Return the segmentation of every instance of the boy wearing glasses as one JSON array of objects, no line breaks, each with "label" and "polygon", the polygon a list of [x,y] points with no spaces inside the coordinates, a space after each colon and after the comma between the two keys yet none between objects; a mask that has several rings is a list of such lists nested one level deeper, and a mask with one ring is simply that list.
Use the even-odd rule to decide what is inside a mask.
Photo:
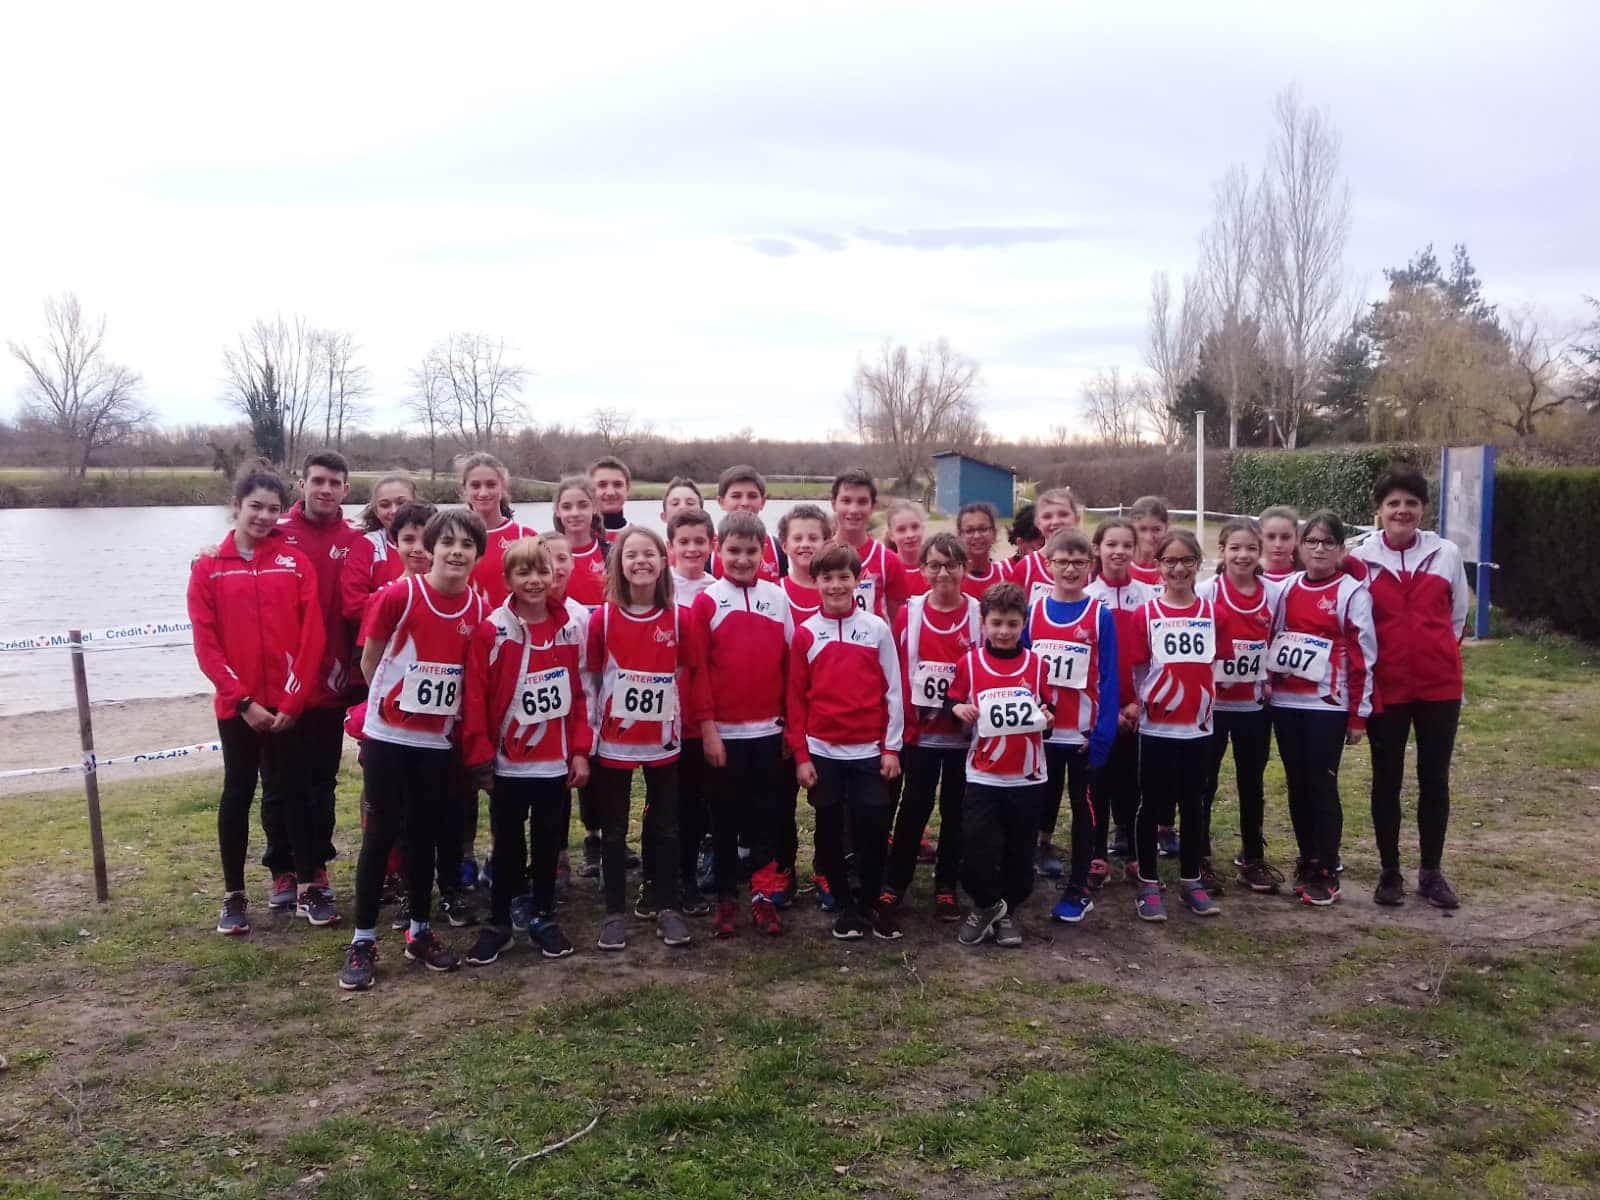
[{"label": "boy wearing glasses", "polygon": [[1119,674],[1114,618],[1110,608],[1085,593],[1093,558],[1090,540],[1077,529],[1062,529],[1051,536],[1042,553],[1053,578],[1052,591],[1031,603],[1024,641],[1045,664],[1048,699],[1055,713],[1054,727],[1045,742],[1047,779],[1041,803],[1038,872],[1053,879],[1062,875],[1062,864],[1052,842],[1064,788],[1069,797],[1071,821],[1070,871],[1062,899],[1052,910],[1053,918],[1075,924],[1094,908],[1088,887],[1098,824],[1108,819],[1089,786],[1109,755],[1117,731]]}]

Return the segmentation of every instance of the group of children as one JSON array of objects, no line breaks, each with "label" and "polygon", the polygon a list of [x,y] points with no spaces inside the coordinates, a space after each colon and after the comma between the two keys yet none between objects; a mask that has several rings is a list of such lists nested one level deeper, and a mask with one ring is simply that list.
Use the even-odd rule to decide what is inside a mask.
[{"label": "group of children", "polygon": [[[247,470],[235,487],[234,530],[192,568],[190,603],[199,661],[215,684],[226,766],[219,825],[226,891],[218,932],[249,932],[242,868],[256,772],[279,819],[266,828],[274,901],[321,926],[338,920],[326,873],[332,834],[304,735],[306,706],[358,667],[368,687],[345,727],[361,741],[364,831],[356,875],[355,930],[339,983],[356,991],[374,982],[379,908],[387,890],[400,900],[405,958],[450,971],[462,960],[430,927],[435,880],[450,925],[472,924],[480,791],[490,795],[489,913],[464,961],[492,964],[522,930],[545,958],[574,950],[556,918],[575,788],[585,832],[582,873],[601,876],[601,950],[623,950],[631,927],[626,889],[633,772],[643,778],[642,878],[632,912],[674,948],[693,940],[687,918],[711,912],[714,937],[736,936],[744,888],[753,930],[776,936],[799,889],[797,803],[802,788],[814,810],[813,887],[838,939],[897,940],[919,859],[933,857],[934,914],[966,945],[1023,943],[1020,913],[1040,876],[1062,881],[1051,918],[1081,923],[1120,862],[1140,919],[1166,920],[1157,861],[1175,856],[1182,904],[1200,917],[1219,913],[1210,824],[1221,765],[1231,743],[1239,798],[1238,881],[1252,892],[1277,893],[1285,878],[1266,858],[1263,775],[1276,736],[1296,844],[1293,890],[1304,903],[1323,908],[1340,899],[1340,755],[1372,726],[1380,904],[1401,903],[1399,788],[1410,731],[1419,742],[1423,896],[1446,908],[1457,901],[1440,872],[1465,614],[1465,571],[1453,546],[1419,529],[1428,485],[1404,469],[1385,476],[1374,495],[1381,529],[1349,554],[1339,517],[1277,509],[1221,527],[1215,576],[1202,581],[1202,549],[1153,496],[1083,533],[1081,504],[1068,488],[1045,490],[1032,507],[1039,548],[997,560],[998,514],[981,502],[960,509],[953,532],[926,536],[926,512],[911,500],[887,504],[882,541],[869,532],[879,495],[871,474],[853,469],[834,478],[828,507],[798,503],[767,533],[765,480],[750,466],[722,473],[715,519],[693,481],[673,479],[662,499],[666,538],[624,519],[628,468],[608,458],[557,485],[551,532],[516,524],[503,465],[479,453],[461,463],[464,506],[433,509],[400,474],[379,480],[358,531],[322,518],[320,540],[305,538],[300,504],[280,522],[288,486],[269,470]],[[1054,842],[1064,795],[1070,831],[1065,858]],[[307,462],[311,472],[344,467],[327,453]],[[937,849],[924,839],[935,806],[940,812]],[[695,871],[702,841],[710,845],[704,880]],[[1405,674],[1384,675],[1391,645]]]}]

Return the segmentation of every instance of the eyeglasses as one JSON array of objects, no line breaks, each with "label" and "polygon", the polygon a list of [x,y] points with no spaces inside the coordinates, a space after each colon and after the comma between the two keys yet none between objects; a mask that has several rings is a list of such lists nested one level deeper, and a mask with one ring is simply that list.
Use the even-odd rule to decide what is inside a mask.
[{"label": "eyeglasses", "polygon": [[1314,538],[1306,538],[1301,540],[1301,545],[1306,548],[1313,549],[1332,549],[1340,544],[1335,539]]},{"label": "eyeglasses", "polygon": [[992,538],[996,536],[996,532],[992,527],[985,526],[983,527],[973,527],[961,528],[959,531],[959,536],[964,537],[975,537],[986,536]]},{"label": "eyeglasses", "polygon": [[929,561],[922,564],[922,570],[927,573],[935,575],[944,574],[956,574],[962,565],[950,562],[935,562]]},{"label": "eyeglasses", "polygon": [[1053,557],[1050,561],[1053,566],[1061,568],[1074,568],[1083,569],[1088,567],[1092,560],[1085,557]]},{"label": "eyeglasses", "polygon": [[1198,566],[1200,559],[1195,556],[1183,556],[1181,557],[1173,557],[1161,558],[1159,562],[1161,566],[1174,569],[1182,567],[1193,568]]}]

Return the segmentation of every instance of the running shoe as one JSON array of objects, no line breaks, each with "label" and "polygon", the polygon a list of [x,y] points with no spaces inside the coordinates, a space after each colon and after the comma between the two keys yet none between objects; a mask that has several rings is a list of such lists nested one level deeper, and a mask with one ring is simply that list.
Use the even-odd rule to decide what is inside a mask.
[{"label": "running shoe", "polygon": [[1007,912],[1006,902],[1002,899],[987,907],[975,907],[967,913],[958,931],[958,942],[965,946],[974,947],[980,945],[992,932],[996,924]]},{"label": "running shoe", "polygon": [[711,902],[703,895],[699,891],[693,880],[684,882],[681,892],[682,897],[679,910],[684,916],[697,918],[705,916],[711,911]]},{"label": "running shoe", "polygon": [[1160,857],[1167,858],[1178,858],[1180,854],[1180,840],[1175,830],[1169,826],[1158,826],[1156,832],[1157,846]]},{"label": "running shoe", "polygon": [[599,949],[607,951],[619,951],[625,949],[627,944],[627,919],[625,914],[615,913],[605,917],[597,943]]},{"label": "running shoe", "polygon": [[671,909],[661,909],[657,917],[657,936],[669,947],[682,947],[690,944],[692,936],[680,913]]},{"label": "running shoe", "polygon": [[1161,896],[1159,883],[1141,881],[1136,897],[1136,913],[1141,920],[1152,922],[1165,922],[1167,918]]},{"label": "running shoe", "polygon": [[1200,879],[1180,882],[1180,893],[1185,904],[1191,912],[1198,916],[1209,917],[1220,915],[1221,911],[1220,905],[1210,894]]},{"label": "running shoe", "polygon": [[722,899],[718,903],[712,930],[713,937],[720,939],[730,938],[737,935],[737,905],[733,899]]},{"label": "running shoe", "polygon": [[298,897],[298,882],[294,873],[288,872],[274,877],[269,899],[269,910],[276,912],[291,911],[295,909]]},{"label": "running shoe", "polygon": [[767,936],[780,936],[783,931],[781,920],[773,903],[763,897],[758,897],[751,902],[751,917],[753,925],[758,932]]},{"label": "running shoe", "polygon": [[331,885],[326,867],[316,870],[313,880],[314,885],[320,888],[326,895],[330,903],[334,903],[337,899]]},{"label": "running shoe", "polygon": [[1417,884],[1417,894],[1435,907],[1443,909],[1455,909],[1460,907],[1460,900],[1440,870],[1423,868],[1418,871]]},{"label": "running shoe", "polygon": [[601,866],[601,836],[596,833],[590,833],[585,836],[582,843],[583,855],[583,861],[577,872],[581,877],[590,878],[596,877],[600,874]]},{"label": "running shoe", "polygon": [[442,894],[439,899],[439,909],[449,925],[454,928],[462,928],[478,923],[479,916],[469,895],[464,892]]},{"label": "running shoe", "polygon": [[934,909],[937,920],[948,923],[959,921],[961,917],[956,895],[953,890],[941,890],[936,892]]},{"label": "running shoe", "polygon": [[513,939],[509,931],[486,925],[479,930],[475,943],[464,959],[467,964],[477,966],[492,964],[511,946]]},{"label": "running shoe", "polygon": [[891,908],[878,907],[871,912],[869,922],[874,937],[880,940],[894,941],[902,939],[901,924],[895,911]]},{"label": "running shoe", "polygon": [[1405,904],[1406,884],[1403,872],[1397,868],[1383,870],[1374,893],[1374,902],[1380,906],[1397,907]]},{"label": "running shoe", "polygon": [[1064,871],[1064,866],[1059,849],[1049,842],[1043,844],[1038,848],[1036,860],[1036,868],[1037,874],[1043,877],[1053,879],[1060,879]]},{"label": "running shoe", "polygon": [[459,875],[459,886],[462,891],[469,891],[474,889],[478,886],[479,878],[479,871],[477,861],[471,857],[462,859]]},{"label": "running shoe", "polygon": [[1300,897],[1304,904],[1320,907],[1328,907],[1337,902],[1340,895],[1339,879],[1333,872],[1319,870],[1310,876]]},{"label": "running shoe", "polygon": [[377,953],[376,942],[370,939],[353,941],[347,951],[345,962],[339,977],[340,989],[352,991],[368,990],[373,986]]},{"label": "running shoe", "polygon": [[996,945],[1007,948],[1020,947],[1023,943],[1023,930],[1019,917],[1009,912],[996,920],[993,929],[993,935]]},{"label": "running shoe", "polygon": [[658,909],[652,895],[652,890],[647,882],[640,881],[636,903],[633,910],[635,916],[641,919],[655,919],[658,915]]},{"label": "running shoe", "polygon": [[897,910],[902,902],[900,894],[892,888],[884,888],[878,898],[878,905],[879,909]]},{"label": "running shoe", "polygon": [[429,927],[419,934],[414,935],[407,931],[404,955],[408,960],[420,962],[431,971],[442,972],[454,971],[460,967],[460,961],[455,951],[437,937]]},{"label": "running shoe", "polygon": [[1202,860],[1200,875],[1201,882],[1207,892],[1212,896],[1220,896],[1224,894],[1224,888],[1221,880],[1213,870],[1210,859]]},{"label": "running shoe", "polygon": [[229,936],[245,936],[252,930],[247,911],[247,898],[244,892],[233,892],[225,895],[216,927],[217,933]]},{"label": "running shoe", "polygon": [[1074,924],[1080,923],[1086,915],[1094,909],[1094,902],[1086,892],[1069,889],[1062,896],[1061,900],[1051,908],[1051,918],[1065,923]]},{"label": "running shoe", "polygon": [[1302,858],[1297,858],[1293,874],[1293,890],[1297,896],[1301,894],[1310,876],[1311,870],[1309,860]]},{"label": "running shoe", "polygon": [[1262,859],[1235,860],[1238,881],[1253,892],[1260,894],[1278,894],[1284,881],[1282,873]]},{"label": "running shoe", "polygon": [[922,864],[931,865],[936,864],[938,851],[936,842],[927,837],[922,837],[919,843],[918,862]]},{"label": "running shoe", "polygon": [[549,959],[558,959],[573,955],[574,947],[557,922],[547,917],[536,918],[528,932],[530,946],[539,950],[542,957]]},{"label": "running shoe", "polygon": [[518,932],[524,932],[530,928],[532,921],[532,898],[529,893],[513,898],[510,905],[510,918],[512,929]]},{"label": "running shoe", "polygon": [[838,913],[832,927],[832,937],[842,940],[855,940],[864,937],[870,927],[869,922],[858,912],[853,909],[846,909]]},{"label": "running shoe", "polygon": [[1109,878],[1110,872],[1110,865],[1106,858],[1093,858],[1088,869],[1088,886],[1090,890],[1097,891],[1103,889]]},{"label": "running shoe", "polygon": [[306,919],[312,927],[325,927],[337,924],[340,918],[328,893],[323,889],[314,885],[310,885],[300,891],[295,910],[297,916]]},{"label": "running shoe", "polygon": [[828,880],[824,875],[816,874],[813,878],[819,909],[825,913],[839,913],[839,902]]}]

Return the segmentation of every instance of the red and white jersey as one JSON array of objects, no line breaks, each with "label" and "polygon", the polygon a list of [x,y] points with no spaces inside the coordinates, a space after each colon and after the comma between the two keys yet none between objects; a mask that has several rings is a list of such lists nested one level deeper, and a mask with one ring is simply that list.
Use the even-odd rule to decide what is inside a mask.
[{"label": "red and white jersey", "polygon": [[1044,551],[1041,549],[1012,564],[1009,573],[1009,580],[1022,588],[1030,608],[1043,596],[1053,590],[1054,578],[1045,559]]},{"label": "red and white jersey", "polygon": [[398,549],[388,540],[386,532],[381,529],[365,533],[351,544],[342,566],[340,589],[342,614],[345,620],[360,625],[370,598],[385,585],[399,578],[404,572],[404,565]]},{"label": "red and white jersey", "polygon": [[1134,561],[1129,563],[1128,568],[1130,577],[1159,590],[1164,586],[1158,563],[1153,562],[1147,565]]},{"label": "red and white jersey", "polygon": [[964,595],[962,608],[947,612],[934,608],[925,595],[913,597],[897,615],[894,626],[905,692],[905,741],[929,748],[961,748],[970,742],[970,731],[946,711],[944,702],[955,676],[955,666],[968,651],[981,644],[981,618],[977,600]]},{"label": "red and white jersey", "polygon": [[908,600],[908,582],[905,570],[897,555],[889,551],[880,541],[870,540],[864,546],[856,548],[861,559],[862,569],[856,592],[856,602],[859,611],[871,613],[887,623],[891,605],[897,610]]},{"label": "red and white jersey", "polygon": [[537,536],[536,531],[507,518],[499,525],[487,530],[486,550],[474,566],[471,577],[472,585],[491,610],[504,603],[510,590],[504,579],[504,553],[509,545],[522,538]]},{"label": "red and white jersey", "polygon": [[[907,595],[908,600],[912,597],[924,595],[930,590],[930,586],[920,567],[920,564],[907,563],[901,558],[901,565],[906,577]],[[897,556],[896,552],[891,552],[892,556]]]},{"label": "red and white jersey", "polygon": [[705,693],[709,695],[713,720],[720,737],[736,740],[769,736],[781,732],[786,701],[785,680],[788,650],[794,631],[784,590],[776,584],[759,579],[748,588],[720,578],[697,597],[688,611],[704,653]]},{"label": "red and white jersey", "polygon": [[1245,596],[1220,573],[1195,588],[1198,595],[1213,602],[1217,623],[1218,657],[1214,668],[1217,686],[1215,708],[1220,711],[1249,712],[1260,711],[1264,704],[1267,676],[1267,652],[1277,597],[1282,588],[1258,575],[1255,595]]},{"label": "red and white jersey", "polygon": [[781,583],[790,607],[791,619],[796,627],[821,611],[821,601],[818,591],[814,586],[796,582],[793,578],[786,575]]},{"label": "red and white jersey", "polygon": [[[769,534],[764,538],[762,557],[757,576],[761,580],[776,584],[783,578],[786,567],[779,545],[775,536]],[[720,558],[716,553],[714,543],[710,566],[710,575],[718,579],[723,578],[723,570]]]},{"label": "red and white jersey", "polygon": [[1043,745],[1047,698],[1043,662],[1025,648],[1016,657],[1000,658],[986,647],[975,647],[960,660],[948,695],[954,703],[972,702],[980,712],[966,760],[966,782],[998,787],[1025,787],[1044,782],[1047,773]]},{"label": "red and white jersey", "polygon": [[859,610],[839,619],[819,612],[795,629],[789,657],[786,739],[798,764],[808,762],[813,756],[852,760],[876,758],[885,752],[900,752],[904,731],[903,697],[898,656],[889,626],[876,616]]},{"label": "red and white jersey", "polygon": [[433,749],[449,749],[465,700],[464,676],[470,641],[487,613],[481,597],[470,586],[459,595],[445,596],[433,588],[424,577],[416,576],[392,582],[370,603],[361,633],[363,643],[381,642],[384,653],[371,681],[366,715],[362,728],[362,738]]},{"label": "red and white jersey", "polygon": [[1188,606],[1176,607],[1157,597],[1141,607],[1136,615],[1136,634],[1132,652],[1136,660],[1135,676],[1141,707],[1140,733],[1179,740],[1210,737],[1215,699],[1215,664],[1218,641],[1214,605],[1201,597]]},{"label": "red and white jersey", "polygon": [[581,551],[575,548],[572,553],[573,563],[572,572],[567,585],[567,595],[592,610],[596,609],[605,602],[606,586],[606,545],[596,539]]},{"label": "red and white jersey", "polygon": [[1320,582],[1309,581],[1301,571],[1284,587],[1276,605],[1267,666],[1272,675],[1271,704],[1276,707],[1348,711],[1352,729],[1363,729],[1373,707],[1374,668],[1378,660],[1378,644],[1373,622],[1371,595],[1367,586],[1341,571]]},{"label": "red and white jersey", "polygon": [[1007,564],[991,559],[985,572],[981,575],[974,574],[969,567],[962,584],[962,590],[970,596],[981,601],[984,592],[995,584],[1011,581],[1011,573]]},{"label": "red and white jersey", "polygon": [[682,713],[683,696],[678,684],[679,667],[685,664],[677,605],[634,613],[607,601],[592,614],[588,627],[587,660],[589,669],[597,678],[598,737],[595,750],[603,765],[624,768],[644,764],[663,764],[678,759],[683,719],[698,721],[698,713]]},{"label": "red and white jersey", "polygon": [[1063,624],[1050,618],[1046,594],[1031,604],[1026,628],[1029,648],[1044,663],[1047,686],[1046,698],[1054,710],[1054,724],[1047,741],[1058,744],[1086,745],[1098,719],[1101,691],[1101,632],[1103,619],[1108,619],[1114,632],[1115,621],[1107,605],[1091,596],[1075,620]]},{"label": "red and white jersey", "polygon": [[687,608],[693,605],[694,600],[714,583],[717,577],[709,572],[703,572],[699,577],[691,578],[681,575],[676,569],[672,569],[670,575],[674,590],[676,602],[680,607]]},{"label": "red and white jersey", "polygon": [[593,736],[581,674],[584,628],[563,606],[537,625],[530,625],[517,614],[509,600],[479,625],[469,648],[462,736],[464,762],[471,768],[492,761],[496,775],[519,778],[565,778],[574,754],[587,755],[592,750]]},{"label": "red and white jersey", "polygon": [[1136,654],[1135,647],[1141,633],[1138,627],[1137,614],[1145,604],[1159,596],[1161,589],[1133,579],[1119,585],[1109,583],[1103,576],[1096,576],[1085,588],[1086,594],[1101,601],[1112,612],[1118,641],[1119,706],[1126,706],[1138,698],[1133,675]]},{"label": "red and white jersey", "polygon": [[1360,561],[1367,569],[1374,625],[1380,650],[1376,674],[1376,693],[1380,705],[1420,701],[1459,700],[1463,694],[1463,674],[1459,643],[1465,628],[1470,598],[1466,571],[1458,546],[1430,531],[1420,531],[1410,547],[1395,550],[1380,533],[1367,537],[1344,561]]},{"label": "red and white jersey", "polygon": [[1294,576],[1299,571],[1299,567],[1293,567],[1282,572],[1263,569],[1261,573],[1261,578],[1270,583],[1281,586]]}]

